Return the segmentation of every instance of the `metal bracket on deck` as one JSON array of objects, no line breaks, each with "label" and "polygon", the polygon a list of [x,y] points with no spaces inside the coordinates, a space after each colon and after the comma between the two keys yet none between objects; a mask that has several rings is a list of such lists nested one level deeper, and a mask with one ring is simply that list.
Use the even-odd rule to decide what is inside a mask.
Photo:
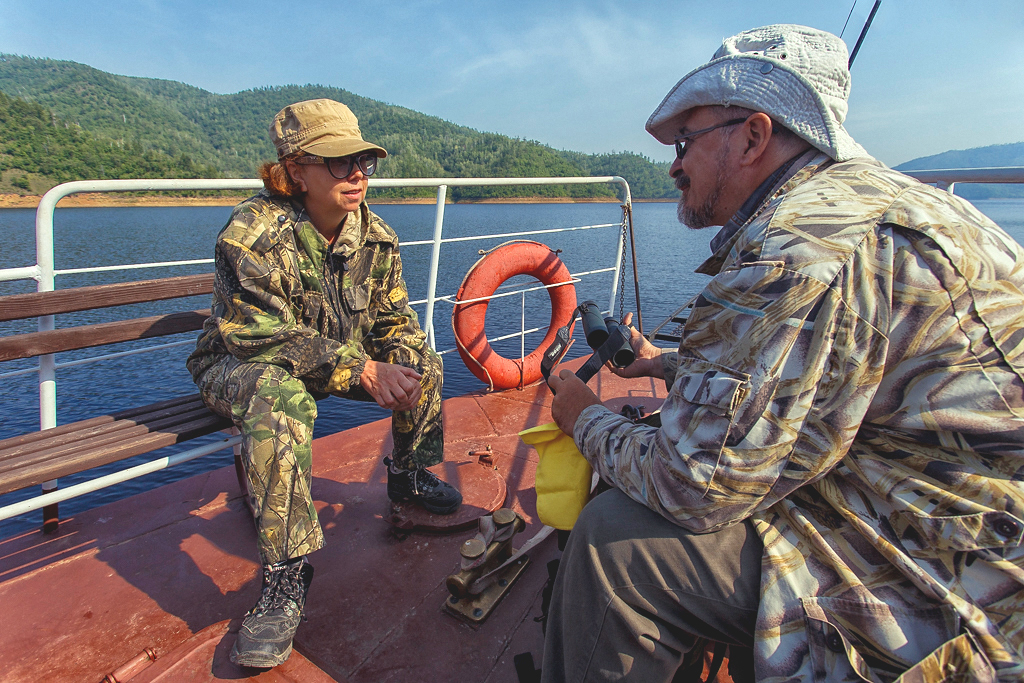
[{"label": "metal bracket on deck", "polygon": [[444,609],[451,614],[472,624],[480,624],[485,620],[508,592],[524,571],[530,560],[528,556],[522,556],[496,574],[497,581],[478,595],[461,598],[452,594],[445,602]]},{"label": "metal bracket on deck", "polygon": [[479,532],[460,546],[461,563],[459,571],[447,577],[446,585],[451,595],[444,603],[444,609],[455,616],[476,624],[485,620],[519,577],[530,560],[524,553],[526,547],[513,555],[512,542],[515,534],[525,529],[525,520],[511,509],[502,508],[479,519]]}]

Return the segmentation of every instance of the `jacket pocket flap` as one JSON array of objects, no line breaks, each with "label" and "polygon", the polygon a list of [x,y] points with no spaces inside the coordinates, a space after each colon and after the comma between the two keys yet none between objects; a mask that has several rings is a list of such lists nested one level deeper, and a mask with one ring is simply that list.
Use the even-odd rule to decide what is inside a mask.
[{"label": "jacket pocket flap", "polygon": [[[715,366],[709,363],[693,363],[687,368],[681,362],[675,387],[679,394],[688,402],[714,408],[723,414],[730,414],[739,402],[741,394],[739,390],[748,380],[729,370]],[[707,368],[700,368],[702,364]]]},{"label": "jacket pocket flap", "polygon": [[359,285],[347,288],[343,292],[343,296],[348,307],[353,311],[361,311],[366,309],[369,303],[369,285]]},{"label": "jacket pocket flap", "polygon": [[[801,599],[816,680],[821,673],[823,680],[856,680],[871,681],[890,680],[921,660],[938,647],[955,636],[959,629],[959,619],[954,609],[948,605],[917,609],[901,608],[874,599],[856,600],[820,597]],[[851,668],[846,679],[836,675],[837,670]]]},{"label": "jacket pocket flap", "polygon": [[323,297],[319,292],[305,291],[303,297],[302,305],[303,311],[303,317],[307,325],[316,326],[322,306]]}]

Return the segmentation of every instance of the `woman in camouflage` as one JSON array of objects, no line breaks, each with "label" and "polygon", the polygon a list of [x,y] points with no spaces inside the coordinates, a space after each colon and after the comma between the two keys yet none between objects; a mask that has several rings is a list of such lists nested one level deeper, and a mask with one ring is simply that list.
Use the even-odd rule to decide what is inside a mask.
[{"label": "woman in camouflage", "polygon": [[360,400],[372,400],[393,411],[394,456],[384,459],[388,467],[388,496],[393,500],[411,500],[440,515],[455,512],[462,500],[458,491],[425,469],[443,460],[441,412],[442,363],[429,346],[409,304],[395,232],[368,208],[364,200],[369,178],[387,151],[362,139],[355,115],[342,103],[324,99],[294,103],[278,113],[270,129],[279,159],[259,169],[266,188],[236,207],[217,240],[212,313],[187,364],[208,407],[233,420],[242,433],[242,453],[263,567],[263,594],[245,618],[231,660],[245,666],[268,667],[282,663],[289,656],[313,572],[306,556],[322,547],[325,541],[310,494],[313,426],[317,413],[316,400],[330,394]]}]

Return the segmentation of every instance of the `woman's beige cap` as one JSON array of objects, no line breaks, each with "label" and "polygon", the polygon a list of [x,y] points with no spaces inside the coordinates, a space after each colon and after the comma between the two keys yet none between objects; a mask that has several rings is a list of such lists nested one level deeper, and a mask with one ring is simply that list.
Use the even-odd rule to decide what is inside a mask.
[{"label": "woman's beige cap", "polygon": [[279,158],[300,151],[324,157],[341,157],[372,149],[381,158],[388,156],[386,150],[362,139],[357,118],[346,105],[329,99],[314,99],[288,105],[276,115],[270,129],[271,138]]}]

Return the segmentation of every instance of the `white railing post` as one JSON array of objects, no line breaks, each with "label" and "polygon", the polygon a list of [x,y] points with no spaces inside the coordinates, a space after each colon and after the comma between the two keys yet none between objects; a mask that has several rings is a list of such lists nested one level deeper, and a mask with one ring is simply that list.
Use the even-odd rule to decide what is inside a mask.
[{"label": "white railing post", "polygon": [[[40,200],[36,215],[36,224],[37,292],[53,291],[55,287],[53,229],[54,208],[61,195],[48,193]],[[38,357],[39,415],[40,430],[57,427],[56,402],[56,366],[54,353]],[[43,515],[43,532],[50,533],[56,531],[59,521],[59,515],[56,502],[44,508]],[[55,327],[54,315],[39,316],[37,329],[41,332],[52,331]],[[43,495],[57,491],[59,481],[55,479],[44,482],[41,486]]]},{"label": "white railing post", "polygon": [[[48,193],[40,202],[36,215],[36,224],[37,292],[53,291],[55,285],[53,235],[53,215],[57,199]],[[40,430],[56,427],[55,368],[55,361],[53,353],[39,357],[39,396]],[[38,329],[40,332],[54,330],[54,317],[50,315],[38,317]]]},{"label": "white railing post", "polygon": [[436,293],[437,276],[439,265],[440,250],[442,245],[442,235],[447,185],[441,183],[437,190],[437,200],[431,257],[428,279],[428,289],[425,316],[425,331],[429,346],[436,351],[433,316]]}]

